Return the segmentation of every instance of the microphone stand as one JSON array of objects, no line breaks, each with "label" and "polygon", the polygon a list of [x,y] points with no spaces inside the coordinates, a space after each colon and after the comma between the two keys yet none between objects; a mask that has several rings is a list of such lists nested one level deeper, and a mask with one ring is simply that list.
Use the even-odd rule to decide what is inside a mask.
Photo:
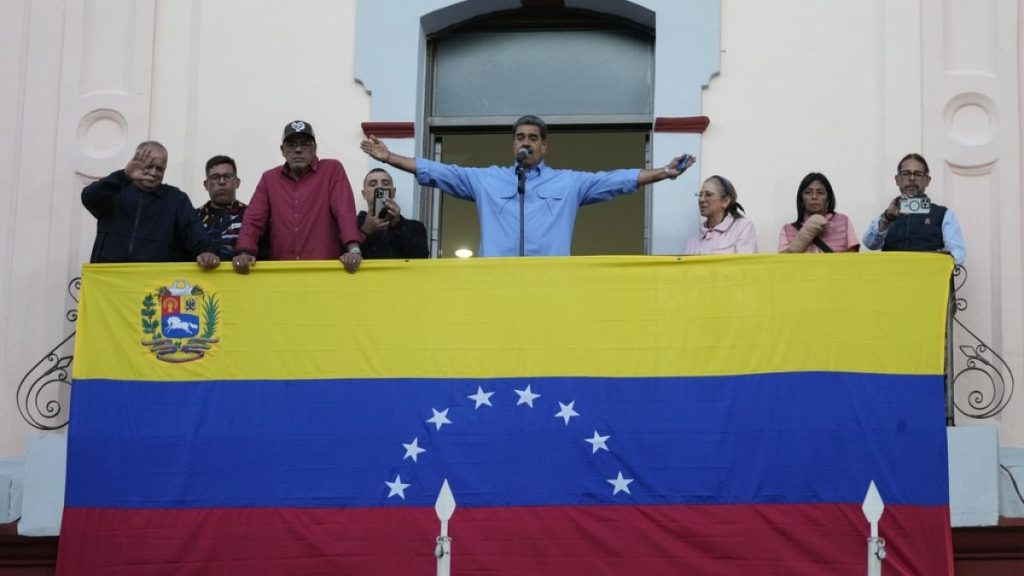
[{"label": "microphone stand", "polygon": [[518,190],[520,213],[519,255],[521,257],[525,256],[525,186],[526,172],[522,162],[518,162],[516,167],[518,179]]}]

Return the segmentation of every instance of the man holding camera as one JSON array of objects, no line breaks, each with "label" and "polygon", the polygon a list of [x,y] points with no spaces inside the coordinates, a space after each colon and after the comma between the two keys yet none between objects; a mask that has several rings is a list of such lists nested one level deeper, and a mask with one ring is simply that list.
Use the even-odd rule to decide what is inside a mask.
[{"label": "man holding camera", "polygon": [[931,202],[925,194],[925,190],[930,182],[929,168],[924,158],[920,154],[913,153],[905,156],[899,163],[895,180],[901,194],[893,199],[883,212],[870,223],[863,237],[863,245],[871,250],[896,251],[939,251],[951,254],[956,264],[963,265],[966,257],[965,244],[958,221],[952,210]]},{"label": "man holding camera", "polygon": [[364,179],[362,193],[367,205],[367,211],[359,212],[357,219],[360,229],[367,238],[360,245],[363,259],[429,258],[429,250],[425,225],[418,221],[407,219],[402,216],[400,207],[395,200],[395,190],[392,178],[388,172],[380,168],[376,168],[369,171]]}]

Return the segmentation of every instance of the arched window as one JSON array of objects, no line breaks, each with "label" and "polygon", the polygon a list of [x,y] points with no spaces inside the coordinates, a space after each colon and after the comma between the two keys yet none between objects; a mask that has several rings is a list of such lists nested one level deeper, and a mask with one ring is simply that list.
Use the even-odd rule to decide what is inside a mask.
[{"label": "arched window", "polygon": [[[652,125],[654,52],[652,31],[635,23],[585,11],[567,9],[521,10],[488,15],[453,26],[427,37],[426,134],[436,160],[468,166],[506,165],[512,162],[512,123],[525,113],[541,116],[549,125],[549,151],[545,162],[554,167],[588,171],[648,165]],[[642,190],[636,194],[579,210],[572,254],[641,254],[649,251],[646,192]],[[433,191],[423,200],[434,229],[438,256],[450,258],[459,247],[476,250],[480,234],[474,205]]]}]

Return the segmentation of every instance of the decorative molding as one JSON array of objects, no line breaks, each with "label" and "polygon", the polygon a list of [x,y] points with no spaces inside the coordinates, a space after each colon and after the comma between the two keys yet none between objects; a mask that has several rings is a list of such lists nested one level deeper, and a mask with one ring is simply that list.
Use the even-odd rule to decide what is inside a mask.
[{"label": "decorative molding", "polygon": [[127,143],[128,129],[127,122],[123,114],[116,110],[106,109],[97,109],[86,113],[80,121],[78,129],[78,141],[81,152],[91,159],[103,159],[115,157],[131,144]]},{"label": "decorative molding", "polygon": [[994,101],[987,95],[972,91],[959,93],[948,100],[943,111],[943,119],[947,135],[957,146],[980,146],[988,144],[994,139],[996,127],[999,123],[998,107]]},{"label": "decorative molding", "polygon": [[701,134],[705,132],[710,123],[710,118],[706,116],[692,116],[690,117],[656,117],[654,124],[654,132],[669,133],[696,133]]},{"label": "decorative molding", "polygon": [[413,122],[363,122],[361,125],[363,131],[366,136],[373,135],[382,138],[413,138],[415,133],[415,126]]}]

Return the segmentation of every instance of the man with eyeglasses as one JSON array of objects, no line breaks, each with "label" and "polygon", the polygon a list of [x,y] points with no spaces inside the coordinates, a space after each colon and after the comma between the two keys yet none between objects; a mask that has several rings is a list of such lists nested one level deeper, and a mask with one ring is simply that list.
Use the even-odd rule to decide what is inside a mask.
[{"label": "man with eyeglasses", "polygon": [[907,154],[899,163],[895,180],[901,194],[893,199],[883,212],[870,223],[863,237],[863,245],[871,250],[896,251],[938,251],[950,254],[956,264],[963,265],[966,257],[965,244],[958,221],[952,210],[930,201],[924,192],[930,182],[928,163],[920,154]]},{"label": "man with eyeglasses", "polygon": [[222,260],[231,260],[236,254],[235,245],[239,234],[246,205],[235,198],[240,182],[235,161],[230,157],[219,154],[209,159],[206,163],[206,177],[203,184],[209,195],[209,201],[200,207],[197,211],[212,243],[219,248],[219,255]]},{"label": "man with eyeglasses", "polygon": [[90,259],[91,263],[184,262],[194,259],[202,269],[216,268],[221,263],[188,195],[178,188],[163,183],[168,157],[167,149],[157,141],[146,141],[139,144],[123,170],[118,170],[84,188],[81,194],[83,206],[97,219],[96,236]]},{"label": "man with eyeglasses", "polygon": [[[280,148],[285,164],[271,169],[262,175],[243,217],[242,226],[236,245],[238,254],[233,258],[233,267],[237,273],[248,274],[258,257],[271,260],[315,260],[338,259],[349,273],[357,272],[362,259],[359,245],[365,239],[357,224],[354,196],[344,167],[339,160],[318,158],[314,131],[309,123],[298,120],[285,125]],[[258,243],[265,232],[269,235],[269,250],[260,251]]]}]

